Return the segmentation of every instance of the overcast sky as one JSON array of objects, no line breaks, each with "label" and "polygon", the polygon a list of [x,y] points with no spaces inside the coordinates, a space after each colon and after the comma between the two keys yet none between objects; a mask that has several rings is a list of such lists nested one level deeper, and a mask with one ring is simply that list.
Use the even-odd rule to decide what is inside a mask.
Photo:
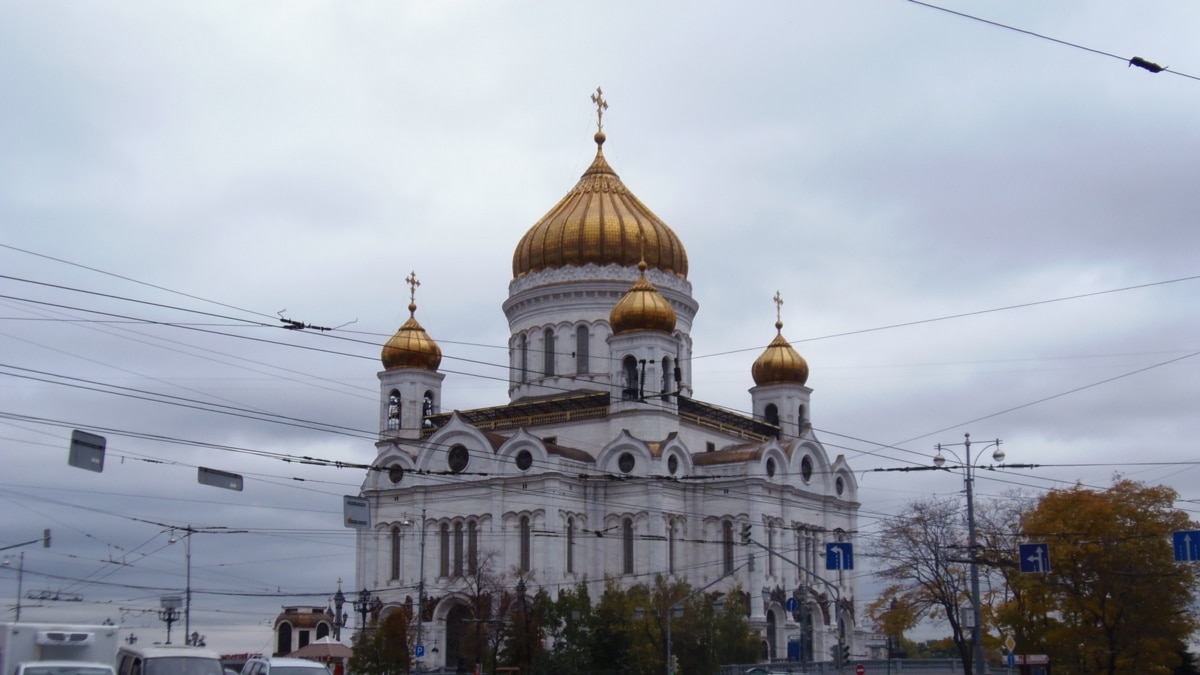
[{"label": "overcast sky", "polygon": [[[417,317],[444,350],[444,410],[506,403],[507,324],[502,312],[516,242],[575,182],[594,155],[595,87],[608,99],[606,156],[628,187],[682,237],[700,310],[694,325],[696,398],[747,411],[751,363],[774,335],[774,292],[782,294],[784,333],[811,364],[812,420],[831,455],[845,454],[860,479],[859,560],[867,560],[879,519],[920,496],[958,494],[962,481],[953,474],[875,474],[872,469],[928,464],[935,444],[1001,439],[1009,461],[1041,467],[981,475],[979,495],[1109,483],[1115,474],[1180,490],[1179,508],[1198,513],[1200,209],[1200,80],[1200,58],[1200,5],[1181,2],[944,2],[940,5],[1075,44],[1065,45],[900,0],[849,2],[31,2],[0,1],[0,438],[0,547],[54,533],[52,548],[24,547],[24,591],[54,591],[79,603],[23,601],[22,619],[119,620],[146,641],[164,640],[158,596],[184,586],[185,548],[168,544],[171,525],[240,531],[192,537],[193,626],[222,652],[270,650],[270,623],[283,604],[323,604],[341,577],[354,586],[354,534],[341,526],[341,495],[357,493],[361,471],[281,462],[250,451],[366,463],[374,458],[380,346],[407,317],[409,271],[420,277]],[[109,438],[107,465],[99,475],[66,466],[70,429],[93,429]],[[196,484],[197,465],[245,474],[241,494]],[[14,605],[17,558],[0,573],[0,597]],[[276,314],[338,331],[281,331]],[[1124,63],[1134,55],[1171,68],[1157,74]],[[307,422],[255,421],[247,409]]]}]

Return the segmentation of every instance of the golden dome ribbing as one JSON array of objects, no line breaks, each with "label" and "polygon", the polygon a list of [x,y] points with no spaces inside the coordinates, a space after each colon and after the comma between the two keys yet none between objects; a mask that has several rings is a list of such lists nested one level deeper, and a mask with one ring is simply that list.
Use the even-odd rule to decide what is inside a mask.
[{"label": "golden dome ribbing", "polygon": [[809,366],[805,360],[781,334],[783,322],[776,320],[777,335],[754,363],[752,367],[752,376],[757,386],[780,383],[792,383],[805,384],[809,374]]},{"label": "golden dome ribbing", "polygon": [[610,313],[610,324],[615,335],[640,330],[651,330],[670,333],[674,330],[677,318],[674,310],[667,301],[645,277],[647,263],[643,260],[639,265],[640,276],[616,305]]},{"label": "golden dome ribbing", "polygon": [[598,150],[595,159],[573,189],[522,237],[513,255],[513,277],[518,278],[531,272],[567,266],[600,265],[615,264],[632,267],[642,259],[651,267],[686,279],[688,270],[687,254],[678,236],[628,190],[605,160],[602,149],[606,134],[599,130],[595,135]]},{"label": "golden dome ribbing", "polygon": [[404,368],[418,368],[436,372],[442,357],[440,348],[415,319],[416,304],[411,302],[408,308],[411,315],[382,349],[381,360],[385,370]]}]

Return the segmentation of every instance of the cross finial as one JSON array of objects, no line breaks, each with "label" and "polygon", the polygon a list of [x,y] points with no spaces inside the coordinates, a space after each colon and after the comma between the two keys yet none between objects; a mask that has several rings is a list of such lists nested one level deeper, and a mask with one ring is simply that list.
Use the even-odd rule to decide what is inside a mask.
[{"label": "cross finial", "polygon": [[411,271],[409,276],[405,278],[405,282],[410,286],[410,306],[409,304],[410,313],[415,313],[415,294],[416,288],[420,286],[420,282],[415,275],[415,271]]},{"label": "cross finial", "polygon": [[777,309],[777,320],[776,325],[777,329],[782,329],[781,312],[781,308],[784,302],[778,289],[775,295],[774,294],[773,300],[776,305]]},{"label": "cross finial", "polygon": [[608,103],[603,97],[601,88],[598,86],[595,93],[591,95],[591,101],[597,106],[597,131],[602,133],[602,119],[604,111],[608,108]]}]

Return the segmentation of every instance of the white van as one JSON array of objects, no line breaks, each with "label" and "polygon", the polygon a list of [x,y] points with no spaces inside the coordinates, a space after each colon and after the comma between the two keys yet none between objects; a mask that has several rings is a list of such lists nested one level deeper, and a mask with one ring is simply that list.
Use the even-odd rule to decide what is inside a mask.
[{"label": "white van", "polygon": [[219,653],[204,648],[178,645],[160,645],[143,647],[130,645],[123,645],[118,650],[116,667],[117,675],[224,675]]}]

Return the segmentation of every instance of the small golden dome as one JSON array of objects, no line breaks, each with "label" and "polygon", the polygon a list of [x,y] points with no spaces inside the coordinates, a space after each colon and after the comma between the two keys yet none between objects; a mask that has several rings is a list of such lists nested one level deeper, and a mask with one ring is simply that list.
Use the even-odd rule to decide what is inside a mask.
[{"label": "small golden dome", "polygon": [[643,260],[639,264],[640,276],[610,312],[610,324],[614,334],[618,334],[641,330],[650,330],[669,333],[674,330],[676,323],[676,313],[669,303],[646,278],[645,273],[648,265]]},{"label": "small golden dome", "polygon": [[416,303],[410,303],[409,307],[410,317],[384,346],[381,355],[381,360],[385,370],[405,368],[418,368],[436,372],[442,357],[440,348],[415,319]]},{"label": "small golden dome", "polygon": [[643,259],[652,267],[685,279],[688,271],[687,254],[678,236],[627,189],[606,161],[602,152],[605,134],[599,130],[595,136],[597,151],[595,159],[573,189],[522,237],[513,255],[513,277],[518,278],[531,272],[567,266],[600,265],[616,264],[631,267]]},{"label": "small golden dome", "polygon": [[809,366],[805,360],[782,335],[782,321],[776,321],[777,335],[753,364],[752,375],[756,385],[763,385],[781,383],[792,383],[805,384],[809,374]]}]

